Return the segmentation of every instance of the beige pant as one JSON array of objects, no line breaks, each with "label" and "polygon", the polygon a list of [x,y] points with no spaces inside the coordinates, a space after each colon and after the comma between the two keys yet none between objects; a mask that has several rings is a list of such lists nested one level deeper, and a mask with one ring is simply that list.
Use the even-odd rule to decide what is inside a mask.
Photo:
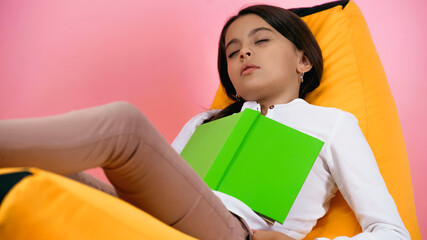
[{"label": "beige pant", "polygon": [[169,225],[183,232],[201,239],[247,239],[248,231],[247,227],[226,209],[223,204],[191,168],[159,133],[139,110],[130,104],[123,102],[118,102],[98,107],[76,111],[61,115],[51,117],[0,121],[0,167],[37,167],[61,174],[67,175],[99,166],[103,168],[106,175],[113,185],[119,197],[152,215]]}]

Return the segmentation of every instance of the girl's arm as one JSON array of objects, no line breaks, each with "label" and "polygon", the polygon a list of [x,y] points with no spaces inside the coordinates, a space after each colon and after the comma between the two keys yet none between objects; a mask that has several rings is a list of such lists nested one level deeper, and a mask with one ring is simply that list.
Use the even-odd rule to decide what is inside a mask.
[{"label": "girl's arm", "polygon": [[[364,232],[351,238],[352,239],[358,239],[397,240],[410,239],[409,234],[404,225],[400,217],[394,201],[388,191],[377,165],[376,161],[372,152],[358,125],[357,119],[349,113],[344,112],[338,121],[337,125],[328,142],[329,146],[326,146],[328,151],[328,163],[333,177],[340,191],[347,202],[354,212]],[[350,239],[346,237],[339,237],[338,239]]]}]

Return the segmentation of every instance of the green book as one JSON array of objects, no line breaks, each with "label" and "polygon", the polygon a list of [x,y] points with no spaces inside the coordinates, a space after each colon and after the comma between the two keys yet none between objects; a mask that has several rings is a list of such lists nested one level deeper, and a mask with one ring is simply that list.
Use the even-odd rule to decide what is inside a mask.
[{"label": "green book", "polygon": [[211,189],[233,196],[243,202],[265,219],[283,223],[288,213],[316,159],[323,145],[322,141],[264,116],[257,111],[246,109],[244,111],[224,118],[201,125],[196,130],[183,150],[181,155],[201,177]]}]

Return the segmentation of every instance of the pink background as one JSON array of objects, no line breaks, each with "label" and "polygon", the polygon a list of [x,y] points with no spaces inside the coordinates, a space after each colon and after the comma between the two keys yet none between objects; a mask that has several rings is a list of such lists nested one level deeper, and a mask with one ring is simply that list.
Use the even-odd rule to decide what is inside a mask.
[{"label": "pink background", "polygon": [[[0,0],[0,119],[43,116],[62,113],[70,110],[88,107],[118,100],[126,100],[136,105],[148,116],[168,140],[172,141],[184,123],[195,114],[209,108],[218,84],[216,61],[218,35],[225,20],[243,6],[254,2],[242,0],[206,0],[202,1],[186,0],[149,1],[77,0],[72,1],[26,0],[15,1]],[[422,73],[427,63],[425,59],[427,37],[426,30],[427,16],[425,12],[427,5],[423,0],[404,1],[400,0],[357,0],[358,4],[364,14],[387,75],[400,117],[411,167],[417,213],[422,236],[427,240],[427,179],[425,159],[427,155],[427,105],[427,83]],[[275,1],[271,0],[263,2],[288,7],[310,6],[326,2],[318,0],[299,0]],[[97,170],[92,172],[103,178]]]}]

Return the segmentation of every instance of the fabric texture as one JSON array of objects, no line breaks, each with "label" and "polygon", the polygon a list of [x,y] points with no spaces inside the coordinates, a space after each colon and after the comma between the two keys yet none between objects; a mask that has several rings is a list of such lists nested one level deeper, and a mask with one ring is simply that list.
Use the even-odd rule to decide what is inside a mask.
[{"label": "fabric texture", "polygon": [[83,240],[104,239],[131,239],[154,240],[174,239],[179,240],[191,240],[195,239],[169,226],[148,214],[119,199],[97,190],[61,176],[43,170],[32,168],[28,169],[16,168],[0,168],[0,174],[19,172],[23,170],[30,171],[31,175],[26,177],[16,184],[6,196],[0,207],[0,239],[6,239],[25,240],[29,239],[40,240],[79,239]]},{"label": "fabric texture", "polygon": [[[362,14],[354,1],[350,1],[345,6],[341,5],[308,15],[302,18],[307,24],[318,41],[324,57],[324,72],[320,86],[304,99],[309,103],[320,106],[333,107],[352,113],[359,120],[359,125],[375,156],[381,173],[391,194],[395,201],[400,214],[406,227],[410,233],[412,239],[420,240],[421,237],[416,217],[411,178],[408,159],[396,107],[390,91],[384,71]],[[316,226],[306,239],[313,239],[318,236],[332,238],[338,236],[352,236],[362,231],[356,217],[339,192],[332,201],[330,210],[323,218],[319,220]],[[226,95],[221,85],[210,108],[215,109],[222,109],[232,102]]]},{"label": "fabric texture", "polygon": [[[284,223],[282,224],[275,222],[272,226],[268,224],[248,207],[237,199],[222,193],[217,194],[229,210],[240,216],[254,229],[279,231],[296,239],[302,239],[312,230],[317,220],[327,212],[331,200],[339,189],[357,216],[364,232],[353,237],[350,239],[369,239],[386,240],[411,239],[402,222],[393,200],[389,194],[379,171],[374,157],[359,127],[356,119],[353,115],[335,108],[328,108],[311,105],[301,99],[295,99],[289,103],[274,105],[273,109],[269,109],[265,116],[323,141],[324,145],[292,207]],[[203,120],[198,116],[187,123],[172,145],[177,151],[181,150],[180,146],[184,146],[193,133],[197,126]],[[243,103],[242,111],[247,108],[260,112],[261,108],[258,103],[252,101]],[[339,239],[349,239],[342,235]],[[210,114],[202,113],[203,117]],[[283,185],[283,190],[286,190],[286,185]],[[373,198],[380,201],[372,201]],[[264,152],[270,149],[263,149]]]}]

